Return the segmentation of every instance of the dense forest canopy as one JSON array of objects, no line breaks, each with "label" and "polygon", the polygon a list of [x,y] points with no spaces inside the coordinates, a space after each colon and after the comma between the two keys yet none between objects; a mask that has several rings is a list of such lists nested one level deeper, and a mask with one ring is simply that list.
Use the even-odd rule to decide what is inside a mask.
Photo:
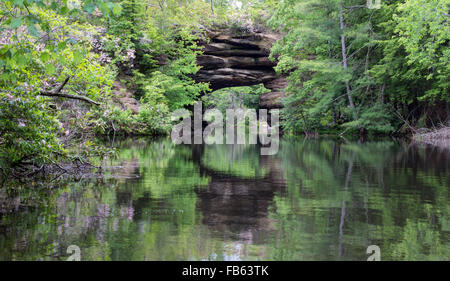
[{"label": "dense forest canopy", "polygon": [[268,24],[275,28],[281,26],[285,36],[272,50],[273,55],[280,55],[277,70],[288,72],[290,83],[287,92],[292,93],[285,101],[285,124],[287,129],[291,131],[320,129],[337,123],[344,127],[362,129],[375,132],[386,133],[398,132],[401,125],[410,122],[415,126],[427,126],[431,122],[444,122],[448,114],[449,41],[448,10],[450,1],[382,1],[381,9],[368,9],[362,1],[331,1],[313,0],[309,1],[281,1]]},{"label": "dense forest canopy", "polygon": [[195,58],[202,53],[201,41],[207,40],[206,32],[217,29],[250,33],[276,32],[282,35],[272,48],[270,58],[277,62],[276,71],[289,81],[283,100],[282,125],[286,134],[301,134],[306,132],[394,134],[415,132],[418,128],[447,126],[449,109],[449,0],[382,0],[380,7],[368,7],[366,0],[244,0],[240,1],[222,0],[1,0],[0,8],[0,172],[6,176],[13,170],[22,171],[63,160],[81,160],[91,155],[109,153],[96,144],[94,137],[107,134],[164,135],[171,130],[170,113],[175,109],[188,108],[200,99],[222,109],[231,106],[258,107],[257,96],[265,91],[261,86],[225,89],[211,93],[208,83],[197,83],[192,77],[200,68]]}]

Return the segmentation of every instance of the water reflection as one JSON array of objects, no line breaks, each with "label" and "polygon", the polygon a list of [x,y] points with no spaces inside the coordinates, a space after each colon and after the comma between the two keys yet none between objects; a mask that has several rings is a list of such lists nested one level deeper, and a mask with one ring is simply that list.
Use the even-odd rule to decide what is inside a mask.
[{"label": "water reflection", "polygon": [[368,142],[322,139],[289,138],[281,141],[279,154],[272,156],[260,156],[258,147],[250,145],[175,146],[168,140],[126,140],[115,144],[122,148],[117,158],[107,160],[108,167],[101,176],[86,177],[78,180],[62,179],[57,182],[43,182],[30,186],[16,185],[0,192],[0,260],[63,260],[67,258],[66,248],[73,244],[80,246],[82,260],[366,260],[366,247],[374,244],[380,247],[382,260],[449,260],[449,232],[448,203],[450,150],[427,146],[422,147],[393,140]]}]

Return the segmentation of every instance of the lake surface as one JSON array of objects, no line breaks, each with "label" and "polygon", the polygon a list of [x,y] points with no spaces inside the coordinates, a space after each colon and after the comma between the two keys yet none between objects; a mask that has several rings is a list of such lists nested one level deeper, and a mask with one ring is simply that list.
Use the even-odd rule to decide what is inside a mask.
[{"label": "lake surface", "polygon": [[366,248],[376,244],[381,250],[381,260],[450,260],[449,232],[450,149],[413,145],[400,140],[356,141],[341,139],[320,139],[286,138],[281,140],[278,155],[261,157],[259,147],[255,145],[173,145],[169,139],[150,140],[142,139],[115,141],[114,146],[121,149],[116,157],[105,162],[106,167],[101,174],[82,176],[76,179],[57,179],[42,183],[32,183],[3,191],[3,197],[15,198],[9,207],[3,206],[0,215],[0,260],[67,260],[67,247],[74,244],[80,248],[81,260],[361,260],[367,260]]}]

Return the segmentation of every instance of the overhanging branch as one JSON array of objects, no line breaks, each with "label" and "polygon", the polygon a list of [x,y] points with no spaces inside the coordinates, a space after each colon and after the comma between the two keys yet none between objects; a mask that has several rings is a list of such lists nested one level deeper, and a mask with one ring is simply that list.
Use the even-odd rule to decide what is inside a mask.
[{"label": "overhanging branch", "polygon": [[83,96],[79,95],[65,94],[61,93],[62,90],[67,83],[71,77],[67,77],[62,84],[61,84],[53,91],[41,91],[38,95],[53,97],[57,97],[73,99],[84,101],[95,105],[100,105],[100,103],[93,101],[93,100]]},{"label": "overhanging branch", "polygon": [[41,92],[40,95],[45,96],[53,97],[57,97],[73,99],[84,101],[95,105],[100,105],[100,103],[94,101],[86,97],[77,95],[65,94],[57,94],[49,92]]}]

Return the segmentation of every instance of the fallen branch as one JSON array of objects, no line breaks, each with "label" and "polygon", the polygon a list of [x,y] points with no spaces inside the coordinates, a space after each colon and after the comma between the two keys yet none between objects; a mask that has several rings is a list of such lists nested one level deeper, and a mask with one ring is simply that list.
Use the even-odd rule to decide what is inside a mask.
[{"label": "fallen branch", "polygon": [[94,101],[86,97],[76,95],[66,94],[58,94],[44,93],[40,93],[40,95],[47,96],[55,97],[59,97],[73,99],[84,101],[95,105],[100,105],[100,103]]},{"label": "fallen branch", "polygon": [[394,113],[398,116],[396,117],[400,117],[398,118],[401,119],[404,123],[406,125],[410,128],[412,132],[417,133],[417,130],[413,127],[411,126],[407,120],[403,118],[401,114],[397,112],[399,111],[395,110],[394,109]]},{"label": "fallen branch", "polygon": [[62,84],[57,87],[54,91],[41,91],[38,95],[53,97],[59,97],[73,99],[84,101],[95,105],[100,105],[100,103],[94,101],[86,97],[78,95],[66,94],[60,93],[69,80],[70,78],[71,77],[67,77]]}]

